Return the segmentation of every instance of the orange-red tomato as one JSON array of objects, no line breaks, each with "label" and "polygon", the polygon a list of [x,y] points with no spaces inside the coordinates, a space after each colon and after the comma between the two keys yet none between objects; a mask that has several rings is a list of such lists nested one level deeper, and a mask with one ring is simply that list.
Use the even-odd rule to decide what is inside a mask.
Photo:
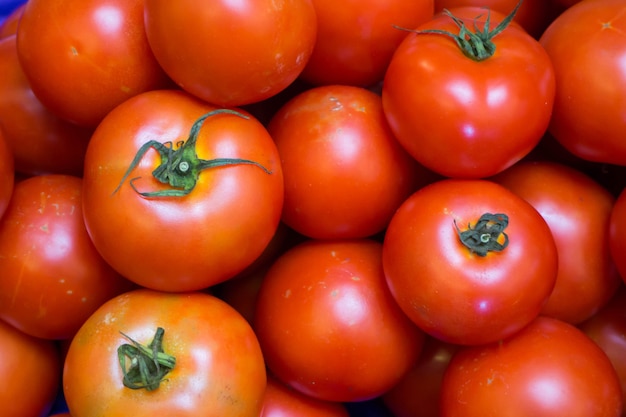
[{"label": "orange-red tomato", "polygon": [[258,294],[254,323],[268,368],[282,382],[307,395],[326,401],[360,401],[380,396],[395,384],[416,361],[423,343],[423,333],[401,311],[391,295],[384,279],[381,262],[381,243],[368,239],[349,240],[308,240],[290,249],[277,259],[266,274]]},{"label": "orange-red tomato", "polygon": [[0,127],[0,217],[1,219],[8,206],[13,192],[15,176],[14,167],[14,160],[13,155],[4,137],[2,129]]},{"label": "orange-red tomato", "polygon": [[[258,417],[261,411],[266,384],[265,364],[256,336],[247,321],[231,307],[219,299],[204,293],[173,294],[145,289],[139,289],[121,295],[105,303],[86,321],[73,339],[67,353],[63,374],[63,387],[66,401],[72,417],[153,417],[157,415],[184,417],[210,416]],[[139,345],[143,345],[144,355],[138,353]],[[154,362],[155,358],[160,364],[158,370]],[[144,368],[145,380],[141,377]]]},{"label": "orange-red tomato", "polygon": [[10,203],[5,214],[0,220],[0,300],[0,317],[27,334],[48,339],[61,339],[71,337],[93,311],[110,298],[130,288],[131,284],[119,275],[103,260],[94,247],[85,228],[82,206],[82,180],[77,177],[62,175],[38,175],[16,183]]},{"label": "orange-red tomato", "polygon": [[17,51],[25,74],[35,94],[47,108],[59,117],[84,126],[95,127],[110,110],[127,99],[142,92],[167,86],[172,84],[155,59],[147,40],[144,25],[144,0],[88,0],[67,2],[62,0],[29,0],[23,10],[17,32]]},{"label": "orange-red tomato", "polygon": [[59,388],[62,364],[58,350],[54,342],[33,337],[18,330],[0,319],[0,375],[6,382],[0,392],[0,401],[3,417],[37,417],[47,415],[52,407]]}]

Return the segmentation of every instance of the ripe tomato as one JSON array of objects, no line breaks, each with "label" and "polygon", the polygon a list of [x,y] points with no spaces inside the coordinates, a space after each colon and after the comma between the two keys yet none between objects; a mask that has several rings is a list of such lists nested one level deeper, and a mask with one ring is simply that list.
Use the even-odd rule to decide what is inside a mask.
[{"label": "ripe tomato", "polygon": [[375,0],[344,0],[340,2],[329,0],[313,0],[317,18],[318,26],[316,42],[311,56],[301,75],[302,79],[315,85],[326,85],[335,84],[368,87],[382,81],[386,69],[395,50],[407,33],[397,29],[393,25],[409,28],[414,28],[432,18],[434,11],[434,0],[388,0],[383,2]]},{"label": "ripe tomato", "polygon": [[59,339],[71,337],[89,315],[105,301],[130,288],[130,283],[118,275],[99,255],[86,232],[81,204],[82,194],[82,180],[76,177],[61,175],[38,175],[16,183],[10,203],[0,223],[0,317],[26,333],[40,338]]},{"label": "ripe tomato", "polygon": [[382,396],[383,402],[392,413],[394,417],[440,417],[440,397],[441,387],[445,371],[454,353],[458,349],[457,345],[447,343],[427,335],[417,363],[397,384]]},{"label": "ripe tomato", "polygon": [[146,0],[145,11],[146,31],[150,45],[160,65],[181,88],[206,101],[221,106],[239,106],[260,101],[276,94],[284,89],[297,78],[311,55],[317,30],[316,15],[311,0],[242,0],[234,2],[227,0],[213,0],[209,7],[199,7],[197,0],[182,0],[172,1]]},{"label": "ripe tomato", "polygon": [[43,104],[59,117],[84,126],[95,127],[106,114],[118,104],[139,93],[169,85],[170,81],[155,60],[147,41],[143,22],[144,16],[144,0],[85,0],[68,2],[63,0],[29,0],[24,8],[17,32],[17,46],[20,62],[35,94]]},{"label": "ripe tomato", "polygon": [[[96,248],[109,263],[125,277],[141,286],[167,291],[183,291],[198,290],[229,279],[253,262],[263,251],[274,235],[280,220],[283,198],[283,178],[277,149],[267,130],[256,120],[243,114],[209,113],[217,109],[180,90],[162,90],[144,93],[128,100],[109,113],[95,131],[89,144],[85,160],[84,187],[84,209],[87,228]],[[178,157],[185,159],[179,165]],[[182,180],[185,185],[175,183]]]},{"label": "ripe tomato", "polygon": [[381,263],[381,243],[368,239],[354,240],[309,240],[292,248],[279,257],[266,274],[258,295],[254,324],[268,368],[282,382],[307,395],[326,401],[360,401],[377,397],[391,388],[416,361],[423,343],[423,334],[402,312],[393,299],[385,283]]},{"label": "ripe tomato", "polygon": [[0,129],[0,219],[1,219],[9,204],[12,194],[14,186],[14,179],[15,175],[14,168],[14,160],[13,155],[4,136],[2,129]]},{"label": "ripe tomato", "polygon": [[203,293],[172,294],[145,289],[139,289],[121,295],[105,303],[85,322],[71,342],[66,358],[63,374],[63,390],[72,417],[119,417],[123,416],[152,417],[159,414],[180,417],[203,416],[256,417],[260,415],[266,383],[266,373],[261,350],[252,328],[234,309],[213,296]]},{"label": "ripe tomato", "polygon": [[2,417],[45,416],[51,409],[59,387],[59,381],[61,373],[61,360],[55,344],[51,341],[41,339],[25,334],[2,320],[0,321],[0,374],[7,382],[0,391],[0,402],[2,406]]},{"label": "ripe tomato", "polygon": [[624,188],[618,196],[612,209],[610,220],[609,233],[609,249],[621,277],[624,282],[626,282],[626,257],[623,255],[626,254],[626,188]]},{"label": "ripe tomato", "polygon": [[542,216],[548,224],[556,243],[558,255],[558,272],[555,286],[546,304],[541,311],[543,315],[554,317],[573,324],[577,324],[590,317],[611,298],[622,281],[609,252],[609,222],[614,200],[610,192],[582,172],[561,164],[537,161],[518,163],[492,179],[506,187],[529,202]]},{"label": "ripe tomato", "polygon": [[[626,16],[623,12],[626,3],[622,0],[583,1],[570,7],[555,19],[539,39],[553,62],[557,87],[553,113],[549,128],[550,132],[567,150],[584,159],[626,166],[626,144],[622,138],[626,125],[622,110],[626,105],[626,75],[621,57],[626,53],[626,39],[621,35],[626,28]],[[578,40],[570,44],[571,39]]]},{"label": "ripe tomato", "polygon": [[539,317],[518,333],[503,341],[483,346],[459,348],[453,357],[444,376],[441,395],[442,417],[500,417],[504,413],[510,417],[526,417],[530,416],[545,417],[620,417],[622,408],[621,392],[618,378],[606,354],[588,337],[580,330],[569,324],[549,317]]},{"label": "ripe tomato", "polygon": [[268,129],[278,148],[285,178],[285,198],[282,219],[284,223],[303,235],[315,238],[359,238],[371,236],[383,230],[397,207],[428,177],[396,141],[384,117],[380,97],[371,91],[359,87],[334,85],[312,88],[298,95],[284,105],[269,122]]},{"label": "ripe tomato", "polygon": [[307,417],[350,417],[347,409],[340,403],[328,402],[313,398],[287,386],[273,376],[268,376],[266,391],[264,395],[263,408],[260,417],[284,417],[288,416]]},{"label": "ripe tomato", "polygon": [[453,344],[481,344],[499,340],[520,330],[537,316],[553,289],[557,274],[557,250],[549,228],[544,219],[528,202],[502,186],[487,180],[460,180],[448,179],[436,182],[417,191],[402,204],[392,219],[386,232],[383,245],[383,265],[388,285],[401,308],[419,327],[433,336]]},{"label": "ripe tomato", "polygon": [[[415,159],[429,169],[448,177],[479,178],[493,175],[512,165],[530,152],[541,139],[548,126],[555,92],[554,75],[550,59],[539,43],[520,27],[514,24],[506,26],[507,19],[500,21],[497,13],[486,14],[473,8],[457,8],[451,11],[457,19],[445,14],[438,14],[430,21],[418,27],[416,33],[410,33],[396,50],[387,70],[382,90],[383,108],[392,130],[399,141]],[[480,57],[471,58],[471,52],[463,52],[453,37],[463,30],[461,37],[466,38],[468,32],[476,31],[474,38],[486,38],[477,42],[475,48],[486,52]],[[490,33],[485,35],[485,20],[490,16],[494,18],[490,22]]]},{"label": "ripe tomato", "polygon": [[18,60],[16,45],[16,39],[13,35],[0,40],[0,105],[0,126],[14,156],[15,170],[25,175],[36,175],[46,173],[66,174],[80,176],[82,173],[86,148],[93,129],[80,127],[59,118],[49,111],[34,94]]},{"label": "ripe tomato", "polygon": [[622,400],[623,404],[626,404],[626,307],[626,287],[622,286],[616,293],[614,297],[600,310],[590,318],[578,326],[583,331],[593,340],[594,340],[607,355],[616,371],[621,384]]}]

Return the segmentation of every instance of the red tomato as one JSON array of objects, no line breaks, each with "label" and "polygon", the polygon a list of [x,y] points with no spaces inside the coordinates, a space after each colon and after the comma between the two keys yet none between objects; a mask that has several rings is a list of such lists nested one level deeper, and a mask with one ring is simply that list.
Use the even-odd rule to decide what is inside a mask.
[{"label": "red tomato", "polygon": [[[518,22],[526,31],[537,39],[557,14],[557,9],[550,0],[522,0],[519,8],[514,17],[514,21]],[[435,11],[440,12],[445,9],[453,9],[459,7],[473,6],[482,7],[497,11],[504,14],[509,14],[521,0],[435,0]]]},{"label": "red tomato", "polygon": [[[507,20],[500,21],[499,13],[491,13],[490,35],[484,35],[486,15],[475,8],[458,8],[451,11],[459,18],[455,20],[445,14],[438,14],[429,22],[417,27],[417,33],[410,33],[396,50],[387,70],[382,90],[383,108],[392,130],[399,141],[415,159],[429,169],[448,177],[479,178],[493,175],[512,165],[530,152],[541,139],[548,126],[555,92],[554,75],[550,59],[539,43],[518,25],[509,25],[497,34]],[[469,57],[470,53],[463,52],[453,37],[460,33],[460,24],[465,32],[480,30],[482,40],[474,47],[486,51],[483,59]],[[448,34],[427,32],[432,30],[449,32]],[[492,55],[489,47],[495,48]]]},{"label": "red tomato", "polygon": [[269,369],[278,379],[300,392],[325,401],[361,401],[379,396],[395,385],[416,361],[423,343],[423,334],[402,312],[393,299],[385,283],[381,263],[381,244],[372,239],[330,241],[309,240],[284,253],[269,269],[258,294],[254,325]]},{"label": "red tomato", "polygon": [[429,185],[419,190],[406,200],[394,215],[385,234],[383,248],[383,265],[388,285],[403,311],[422,329],[433,336],[454,344],[481,344],[499,340],[520,330],[537,316],[553,289],[557,274],[557,250],[549,228],[544,219],[528,202],[502,186],[486,180],[459,180],[447,179]]},{"label": "red tomato", "polygon": [[606,189],[582,172],[564,165],[550,162],[527,162],[517,164],[492,179],[506,187],[529,202],[539,212],[549,225],[557,247],[558,257],[558,272],[555,286],[546,304],[541,311],[543,315],[554,317],[573,324],[577,324],[590,317],[610,299],[622,281],[609,252],[609,221],[614,201],[614,197]]},{"label": "red tomato", "polygon": [[306,417],[349,417],[347,409],[340,403],[326,402],[303,394],[289,387],[271,375],[268,379],[263,404],[263,409],[260,417],[285,417],[289,416]]},{"label": "red tomato", "polygon": [[616,200],[611,213],[609,231],[609,249],[621,277],[624,282],[626,282],[626,257],[623,255],[626,254],[626,188],[624,188]]},{"label": "red tomato", "polygon": [[583,331],[593,340],[594,340],[607,355],[616,371],[621,382],[622,402],[626,405],[626,297],[626,289],[623,285],[616,293],[614,297],[603,308],[590,318],[578,326]]},{"label": "red tomato", "polygon": [[414,28],[432,18],[434,11],[434,0],[389,0],[385,1],[369,0],[344,0],[340,2],[332,0],[313,0],[318,22],[317,36],[313,52],[300,78],[316,85],[325,85],[336,84],[369,87],[381,81],[394,51],[407,33],[394,27]]},{"label": "red tomato", "polygon": [[396,209],[428,177],[396,141],[384,117],[380,97],[371,91],[358,87],[333,85],[313,88],[298,95],[283,106],[270,121],[268,128],[278,147],[285,178],[285,198],[282,220],[299,233],[314,238],[359,238],[371,236],[383,230]]},{"label": "red tomato", "polygon": [[59,118],[49,111],[33,93],[19,62],[17,53],[15,35],[0,40],[0,109],[0,126],[3,130],[5,139],[14,153],[15,170],[25,175],[36,175],[46,173],[55,173],[81,176],[86,148],[93,129],[79,127]]},{"label": "red tomato", "polygon": [[553,318],[539,317],[518,333],[505,340],[484,346],[461,348],[456,352],[447,369],[443,380],[441,397],[442,417],[501,417],[505,412],[508,417],[620,417],[622,409],[621,391],[618,378],[607,356],[595,343],[576,327]]},{"label": "red tomato", "polygon": [[256,120],[241,113],[213,114],[216,108],[182,91],[164,90],[144,93],[128,100],[107,115],[92,136],[85,160],[84,187],[84,209],[87,228],[96,248],[109,263],[124,276],[141,286],[167,291],[183,291],[198,290],[229,279],[251,264],[263,251],[274,235],[280,220],[284,190],[279,156],[275,144],[266,129]]},{"label": "red tomato", "polygon": [[260,415],[266,383],[266,374],[261,350],[252,328],[234,309],[213,296],[203,293],[172,294],[144,289],[139,289],[121,295],[102,305],[83,325],[72,341],[67,353],[63,374],[63,388],[67,404],[73,417],[120,417],[124,416],[145,417],[159,415],[183,417],[202,416],[256,417]]},{"label": "red tomato", "polygon": [[130,287],[130,283],[121,277],[99,256],[86,231],[81,207],[82,191],[82,180],[76,177],[60,175],[40,175],[17,182],[8,208],[0,223],[0,317],[27,334],[48,339],[59,339],[71,337],[90,314],[104,302]]},{"label": "red tomato", "polygon": [[626,40],[622,34],[626,27],[626,16],[623,12],[626,4],[623,0],[596,0],[581,2],[570,7],[551,23],[539,40],[553,62],[557,87],[553,113],[549,129],[551,133],[566,149],[583,159],[626,166],[626,144],[622,137],[626,126],[622,111],[626,104],[626,73],[623,69],[622,57],[626,52]]},{"label": "red tomato", "polygon": [[62,0],[29,0],[24,8],[17,32],[17,46],[20,62],[36,96],[57,116],[83,126],[95,127],[113,107],[129,98],[144,91],[163,87],[171,83],[155,60],[147,41],[143,22],[144,16],[144,0],[86,0],[69,2]]},{"label": "red tomato", "polygon": [[160,65],[181,88],[210,103],[222,106],[239,106],[260,101],[276,94],[284,89],[297,78],[311,55],[317,30],[316,15],[311,0],[242,0],[234,2],[227,0],[212,1],[209,7],[200,7],[196,0],[182,0],[172,1],[146,0],[145,13],[146,31],[150,45]]},{"label": "red tomato", "polygon": [[14,160],[13,155],[4,136],[2,129],[0,129],[0,219],[1,219],[9,204],[13,192],[15,175],[14,170]]},{"label": "red tomato", "polygon": [[440,397],[441,387],[445,371],[454,353],[458,349],[457,345],[447,343],[432,337],[426,337],[424,345],[417,363],[396,385],[382,396],[383,402],[392,413],[394,417],[440,417]]},{"label": "red tomato", "polygon": [[2,406],[2,417],[45,416],[50,411],[58,391],[61,372],[61,361],[56,345],[52,342],[27,335],[0,319],[0,374],[6,382],[0,392],[0,402]]}]

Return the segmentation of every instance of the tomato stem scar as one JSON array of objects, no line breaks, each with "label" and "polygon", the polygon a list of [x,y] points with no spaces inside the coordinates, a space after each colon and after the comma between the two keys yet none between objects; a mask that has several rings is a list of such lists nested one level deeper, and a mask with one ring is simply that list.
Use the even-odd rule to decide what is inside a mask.
[{"label": "tomato stem scar", "polygon": [[148,192],[139,192],[134,183],[139,177],[132,178],[129,182],[134,191],[144,197],[181,197],[190,193],[196,186],[200,172],[206,169],[230,165],[236,165],[247,164],[259,167],[268,175],[272,172],[259,163],[251,160],[236,158],[219,158],[208,160],[200,159],[196,152],[196,143],[200,129],[207,118],[219,114],[230,114],[246,119],[250,118],[239,112],[228,109],[218,109],[206,113],[195,121],[191,129],[187,140],[178,142],[175,148],[172,142],[161,143],[155,140],[151,140],[142,145],[113,193],[114,194],[119,190],[130,174],[136,167],[149,149],[154,149],[160,154],[161,162],[151,173],[155,179],[164,184],[167,184],[173,188]]},{"label": "tomato stem scar", "polygon": [[[469,224],[464,232],[460,230],[455,220],[453,222],[460,240],[470,251],[482,257],[486,256],[489,251],[494,251],[499,252],[505,249],[509,243],[509,236],[503,231],[508,225],[509,220],[507,215],[501,213],[497,214],[485,213],[479,219],[473,227]],[[503,244],[498,241],[501,235],[505,238]]]},{"label": "tomato stem scar", "polygon": [[[156,390],[165,377],[174,367],[176,363],[175,357],[165,353],[163,349],[162,344],[164,333],[164,329],[160,327],[156,330],[155,335],[151,343],[145,347],[122,332],[119,332],[132,343],[130,344],[124,344],[118,347],[118,358],[123,374],[123,383],[125,387],[132,389],[140,389],[144,388],[149,391]],[[131,361],[127,366],[127,359]]]}]

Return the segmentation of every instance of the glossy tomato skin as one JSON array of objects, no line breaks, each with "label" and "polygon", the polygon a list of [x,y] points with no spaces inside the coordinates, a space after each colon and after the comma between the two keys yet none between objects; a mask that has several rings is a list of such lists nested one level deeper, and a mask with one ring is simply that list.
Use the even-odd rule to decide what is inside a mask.
[{"label": "glossy tomato skin", "polygon": [[20,62],[35,94],[47,108],[60,117],[82,126],[95,127],[112,108],[129,98],[142,92],[166,86],[172,84],[155,59],[148,44],[143,23],[144,0],[85,0],[68,3],[62,0],[36,0],[28,2],[22,13],[17,33],[17,46]]},{"label": "glossy tomato skin", "polygon": [[239,106],[260,101],[272,96],[283,90],[297,78],[311,55],[317,30],[316,15],[311,0],[289,0],[278,2],[270,0],[245,0],[234,3],[226,0],[213,1],[210,7],[198,7],[196,0],[184,0],[173,2],[164,2],[157,0],[146,0],[145,13],[146,30],[149,43],[160,65],[181,88],[206,101],[221,106]]},{"label": "glossy tomato skin", "polygon": [[575,417],[620,417],[622,409],[621,391],[617,376],[606,354],[588,337],[574,326],[553,318],[539,317],[518,333],[502,341],[483,346],[461,348],[455,353],[445,373],[442,388],[442,417],[500,417],[504,412],[511,417],[560,417],[565,415]]},{"label": "glossy tomato skin", "polygon": [[[620,57],[626,53],[626,42],[621,33],[626,27],[626,18],[623,14],[624,2],[620,0],[603,0],[590,2],[580,2],[570,7],[555,19],[540,38],[540,42],[552,60],[556,76],[557,90],[553,114],[549,129],[552,135],[567,149],[575,155],[587,160],[626,166],[626,145],[623,140],[622,133],[626,127],[626,122],[622,116],[622,109],[626,107],[626,77]],[[573,44],[567,43],[574,38],[579,40]]]},{"label": "glossy tomato skin", "polygon": [[114,271],[101,257],[94,247],[86,231],[81,207],[82,191],[82,180],[77,177],[62,175],[41,175],[28,178],[16,183],[9,206],[0,223],[0,317],[27,334],[46,339],[61,339],[71,337],[90,314],[104,302],[118,294],[131,288],[131,284]]},{"label": "glossy tomato skin", "polygon": [[[550,118],[555,91],[554,73],[550,59],[539,43],[520,27],[512,23],[492,40],[496,48],[494,55],[481,61],[476,61],[466,56],[450,36],[437,33],[410,33],[397,48],[386,72],[382,91],[383,107],[393,132],[399,141],[415,159],[426,167],[444,176],[460,178],[481,178],[496,174],[518,161],[533,149],[546,131]],[[448,15],[438,14],[431,21],[419,26],[417,30],[443,30],[457,35],[460,29]],[[486,16],[474,8],[459,8],[451,10],[469,29],[476,23],[482,30]],[[500,21],[495,13],[491,13],[491,28]]]},{"label": "glossy tomato skin", "polygon": [[59,387],[62,364],[59,353],[54,342],[33,337],[18,330],[0,319],[0,355],[2,359],[0,363],[0,373],[8,382],[0,392],[0,400],[2,404],[2,415],[6,417],[45,416],[51,409]]},{"label": "glossy tomato skin", "polygon": [[417,363],[397,384],[382,396],[383,403],[392,413],[394,417],[440,417],[440,395],[444,374],[454,354],[458,348],[458,345],[447,343],[433,337],[427,336]]},{"label": "glossy tomato skin", "polygon": [[0,219],[1,219],[9,204],[13,192],[15,176],[14,167],[14,160],[13,155],[4,137],[2,129],[0,127]]},{"label": "glossy tomato skin", "polygon": [[343,404],[339,403],[323,401],[311,397],[291,388],[272,376],[268,376],[268,380],[263,402],[263,409],[260,417],[280,417],[287,416],[310,417],[349,417],[349,413]]},{"label": "glossy tomato skin", "polygon": [[358,238],[371,236],[383,230],[396,209],[428,176],[397,142],[384,117],[380,96],[364,88],[334,85],[312,88],[296,96],[279,109],[267,127],[278,148],[285,179],[285,199],[282,217],[283,222],[301,234],[317,239]]},{"label": "glossy tomato skin", "polygon": [[557,246],[559,267],[555,286],[546,304],[542,309],[542,315],[554,317],[573,324],[577,324],[592,316],[610,299],[622,282],[609,252],[609,224],[614,198],[609,191],[582,172],[562,164],[543,161],[518,163],[492,179],[506,187],[529,202],[539,212],[549,225]]},{"label": "glossy tomato skin", "polygon": [[610,218],[609,235],[609,247],[610,253],[615,263],[619,273],[625,283],[626,281],[626,259],[624,255],[626,252],[626,187],[619,194],[612,209]]},{"label": "glossy tomato skin", "polygon": [[395,49],[407,34],[393,27],[413,28],[429,20],[434,14],[434,0],[409,1],[405,0],[390,0],[383,2],[372,0],[361,1],[355,0],[345,0],[341,2],[330,0],[313,0],[317,17],[318,27],[315,45],[311,57],[299,78],[316,85],[330,85],[335,84],[368,87],[382,81],[386,69]]},{"label": "glossy tomato skin", "polygon": [[[423,187],[406,200],[394,215],[385,234],[383,246],[383,265],[387,282],[396,300],[405,313],[428,334],[450,343],[469,345],[489,343],[517,332],[536,317],[547,300],[555,284],[558,264],[556,246],[547,223],[530,204],[506,188],[491,181],[445,179]],[[509,244],[502,251],[490,251],[483,257],[473,252],[461,242],[459,233],[475,226],[484,213],[508,215],[509,221],[503,232],[508,235]],[[504,237],[501,233],[497,238],[497,243],[504,244]]]},{"label": "glossy tomato skin", "polygon": [[616,293],[614,297],[606,305],[590,318],[577,326],[594,341],[607,355],[616,371],[621,384],[622,398],[624,404],[626,400],[626,307],[626,287],[622,286]]},{"label": "glossy tomato skin", "polygon": [[61,119],[49,111],[34,94],[19,62],[17,52],[15,34],[0,40],[0,71],[3,75],[0,79],[0,125],[14,156],[15,170],[21,174],[34,175],[53,173],[81,176],[86,148],[93,129],[80,127]]},{"label": "glossy tomato skin", "polygon": [[265,128],[256,119],[227,114],[211,116],[204,122],[196,143],[196,153],[204,160],[219,158],[242,158],[260,163],[269,173],[258,166],[248,165],[223,166],[202,171],[193,190],[184,197],[144,197],[137,193],[169,189],[152,177],[152,171],[163,161],[157,151],[151,150],[141,157],[141,162],[128,177],[132,184],[123,179],[139,149],[151,139],[161,143],[186,141],[193,123],[200,117],[216,108],[180,90],[162,90],[144,93],[125,102],[110,113],[97,128],[87,150],[84,179],[84,209],[87,228],[96,248],[109,263],[124,276],[141,286],[167,291],[190,291],[205,288],[232,277],[249,265],[261,254],[274,235],[280,220],[283,198],[283,180],[279,157],[274,142]]},{"label": "glossy tomato skin", "polygon": [[361,401],[377,397],[391,388],[416,361],[423,343],[423,334],[401,311],[391,296],[384,280],[381,263],[381,243],[368,239],[349,240],[309,240],[285,252],[270,268],[266,274],[258,295],[254,323],[268,368],[279,380],[302,393],[321,400],[346,402]]},{"label": "glossy tomato skin", "polygon": [[17,27],[23,10],[26,4],[22,4],[14,9],[8,16],[6,16],[5,20],[0,23],[0,39],[8,36],[13,35],[17,32]]},{"label": "glossy tomato skin", "polygon": [[[211,416],[256,417],[260,414],[266,383],[265,367],[257,339],[249,324],[232,307],[205,292],[176,294],[143,289],[139,289],[121,295],[102,305],[84,324],[71,342],[66,358],[63,373],[63,387],[66,400],[72,417],[110,417],[130,415],[144,417],[161,414],[173,416]],[[158,327],[164,328],[163,343],[164,352],[175,357],[176,364],[156,390],[131,389],[122,384],[122,371],[118,358],[118,346],[129,342],[120,331],[142,344],[150,343]],[[99,365],[89,367],[94,362]]]}]

